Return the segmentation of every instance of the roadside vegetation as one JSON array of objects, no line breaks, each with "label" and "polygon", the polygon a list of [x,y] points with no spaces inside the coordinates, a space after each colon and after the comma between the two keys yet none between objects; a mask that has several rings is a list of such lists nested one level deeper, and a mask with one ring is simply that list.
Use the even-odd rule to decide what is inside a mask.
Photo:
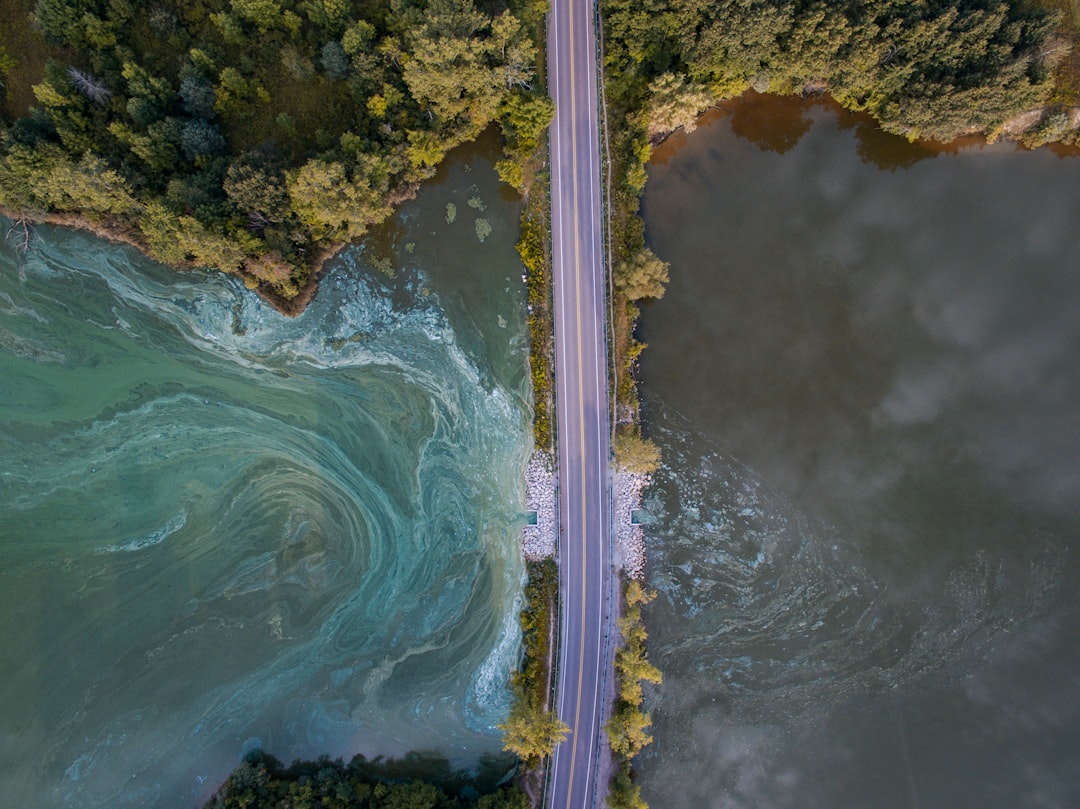
[{"label": "roadside vegetation", "polygon": [[447,772],[440,781],[446,787],[407,776],[410,762],[367,761],[362,755],[345,764],[340,760],[297,761],[287,767],[273,757],[255,750],[236,768],[210,801],[205,804],[205,809],[529,809],[528,798],[516,787],[498,788],[482,796],[472,787],[452,789],[453,780]]},{"label": "roadside vegetation", "polygon": [[525,605],[520,617],[524,649],[522,668],[512,676],[513,704],[507,721],[502,725],[504,748],[518,756],[528,773],[523,777],[531,791],[539,794],[542,777],[539,768],[543,761],[566,736],[569,730],[551,709],[552,681],[552,668],[555,652],[555,622],[558,600],[558,572],[554,559],[527,563],[528,583],[525,590]]},{"label": "roadside vegetation", "polygon": [[624,645],[616,652],[615,667],[618,694],[611,717],[605,728],[617,764],[607,801],[608,809],[646,809],[646,804],[640,794],[640,788],[634,784],[631,761],[652,739],[648,732],[651,725],[651,715],[643,709],[645,683],[659,684],[662,680],[661,672],[649,661],[645,645],[647,634],[641,615],[642,607],[656,595],[646,591],[641,583],[631,579],[623,589],[624,609],[619,625]]},{"label": "roadside vegetation", "polygon": [[520,235],[517,248],[526,270],[528,324],[530,340],[529,364],[533,393],[533,423],[535,448],[550,453],[554,450],[554,412],[552,367],[554,347],[553,340],[552,285],[549,228],[549,191],[548,174],[543,174],[534,186],[521,216]]},{"label": "roadside vegetation", "polygon": [[237,273],[286,310],[300,308],[321,260],[383,219],[433,171],[447,152],[497,122],[505,136],[506,152],[498,167],[501,176],[520,190],[528,186],[531,162],[553,111],[536,75],[537,46],[531,33],[547,8],[543,0],[518,0],[510,4],[485,0],[205,0],[195,3],[168,0],[146,5],[117,0],[4,0],[6,15],[0,38],[0,81],[5,95],[0,130],[0,207],[16,219],[65,221],[130,241],[161,261],[180,266],[206,266]]}]

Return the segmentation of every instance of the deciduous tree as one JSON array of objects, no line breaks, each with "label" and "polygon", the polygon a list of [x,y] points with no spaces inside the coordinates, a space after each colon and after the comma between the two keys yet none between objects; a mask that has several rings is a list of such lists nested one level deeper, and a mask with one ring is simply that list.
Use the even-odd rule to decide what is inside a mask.
[{"label": "deciduous tree", "polygon": [[665,290],[665,285],[669,279],[669,264],[658,257],[648,247],[643,247],[629,259],[619,263],[614,271],[614,285],[632,301],[647,298],[661,298]]}]

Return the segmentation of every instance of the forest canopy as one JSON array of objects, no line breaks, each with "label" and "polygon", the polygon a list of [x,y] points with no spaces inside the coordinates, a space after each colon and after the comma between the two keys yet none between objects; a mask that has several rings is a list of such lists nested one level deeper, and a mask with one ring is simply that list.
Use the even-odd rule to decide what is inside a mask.
[{"label": "forest canopy", "polygon": [[445,776],[435,783],[408,777],[391,777],[394,770],[409,769],[407,759],[404,767],[379,759],[369,762],[362,756],[356,756],[348,764],[325,757],[315,761],[296,761],[287,768],[272,756],[256,750],[246,757],[206,805],[204,809],[528,809],[529,803],[524,793],[513,787],[497,788],[483,795],[470,785],[453,792],[449,790]]},{"label": "forest canopy", "polygon": [[994,135],[1009,118],[1043,104],[1051,89],[1053,67],[1067,47],[1048,46],[1058,27],[1060,15],[1018,0],[682,0],[603,0],[609,92],[617,109],[650,111],[642,127],[652,134],[692,118],[711,99],[730,97],[746,89],[782,93],[828,92],[847,108],[871,113],[887,131],[907,136],[948,140],[970,131]]},{"label": "forest canopy", "polygon": [[[35,35],[51,56],[33,90],[33,106],[19,117],[7,115],[0,129],[0,206],[18,217],[70,212],[133,239],[160,261],[232,270],[281,301],[294,297],[306,282],[311,264],[327,248],[355,238],[388,216],[394,203],[431,174],[448,150],[474,137],[496,120],[506,133],[509,163],[524,159],[523,148],[536,143],[551,117],[551,104],[535,81],[537,51],[532,36],[547,9],[543,0],[522,0],[511,7],[472,0],[161,0],[143,5],[130,0],[37,0],[31,13],[6,34],[12,42]],[[0,35],[0,89],[18,95],[16,61]]]}]

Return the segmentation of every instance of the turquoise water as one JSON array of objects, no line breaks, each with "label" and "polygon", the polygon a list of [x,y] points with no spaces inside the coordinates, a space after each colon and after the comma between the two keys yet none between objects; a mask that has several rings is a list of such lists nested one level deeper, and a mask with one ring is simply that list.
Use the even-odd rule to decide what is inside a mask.
[{"label": "turquoise water", "polygon": [[[0,250],[0,711],[0,790],[6,806],[192,806],[211,791],[247,748],[258,745],[281,758],[434,750],[466,768],[500,748],[496,724],[507,707],[506,679],[520,648],[515,616],[522,573],[517,547],[523,466],[530,448],[523,285],[514,249],[518,206],[504,199],[482,150],[460,154],[389,226],[333,263],[314,302],[302,317],[286,320],[227,276],[173,272],[87,235],[41,227],[27,257]],[[480,243],[474,219],[485,217],[493,232]],[[458,219],[447,224],[446,203],[456,202]],[[391,260],[395,277],[371,268]]]}]

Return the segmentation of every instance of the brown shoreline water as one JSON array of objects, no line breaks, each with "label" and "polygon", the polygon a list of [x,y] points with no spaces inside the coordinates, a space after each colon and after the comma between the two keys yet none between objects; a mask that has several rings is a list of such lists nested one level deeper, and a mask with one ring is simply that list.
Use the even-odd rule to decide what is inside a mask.
[{"label": "brown shoreline water", "polygon": [[[971,135],[948,142],[925,140],[912,141],[883,131],[870,114],[849,111],[829,96],[782,96],[762,94],[749,90],[737,98],[721,101],[698,119],[697,126],[706,128],[730,116],[733,134],[753,143],[763,150],[782,154],[794,147],[811,126],[810,114],[814,111],[828,111],[836,117],[837,126],[843,131],[854,130],[859,157],[883,170],[906,168],[939,155],[955,155],[965,149],[978,149],[988,145],[985,138],[979,135]],[[650,165],[664,166],[677,157],[691,136],[679,129],[653,148]],[[1080,148],[1056,143],[1042,148],[1061,158],[1080,156]],[[1005,141],[1009,147],[1019,152],[1030,151],[1016,142]]]},{"label": "brown shoreline water", "polygon": [[1006,144],[912,145],[825,101],[749,96],[714,111],[691,137],[675,136],[656,150],[643,207],[649,242],[672,266],[668,294],[643,311],[642,391],[647,429],[664,449],[665,463],[646,504],[657,520],[649,538],[649,578],[661,594],[647,614],[653,657],[666,679],[650,696],[656,742],[638,760],[645,797],[656,807],[1062,807],[1080,805],[1080,376],[1073,359],[1080,351],[1080,235],[1076,230],[1080,159]]}]

